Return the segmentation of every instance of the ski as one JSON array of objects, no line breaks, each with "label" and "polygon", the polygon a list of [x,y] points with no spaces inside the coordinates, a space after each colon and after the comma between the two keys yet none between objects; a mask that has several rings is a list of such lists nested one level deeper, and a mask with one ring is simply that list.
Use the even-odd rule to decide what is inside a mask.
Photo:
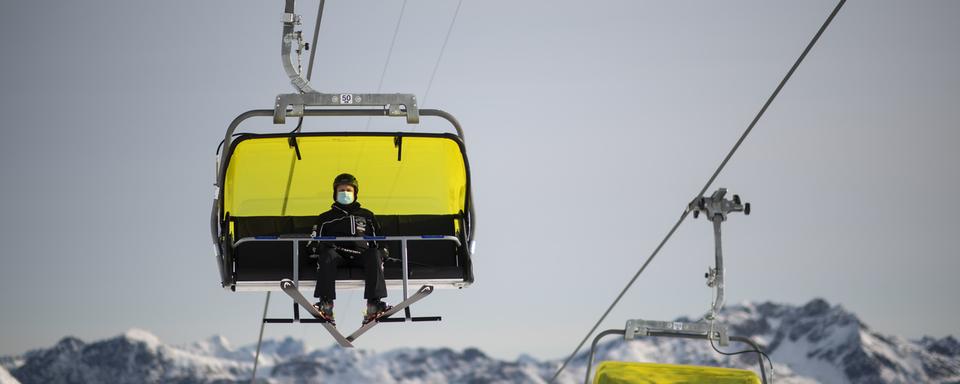
[{"label": "ski", "polygon": [[[319,311],[302,294],[292,280],[288,279],[283,279],[280,284],[282,290],[297,303],[315,317],[319,319],[323,319]],[[323,321],[322,324],[325,328],[337,342],[341,347],[352,348],[353,346],[351,342],[340,333],[334,325],[327,321]]]},{"label": "ski", "polygon": [[349,335],[346,340],[350,342],[354,341],[370,329],[379,323],[381,319],[384,319],[408,307],[418,301],[429,295],[433,292],[434,287],[429,285],[423,285],[418,291],[408,298],[389,309],[375,319],[363,325],[358,329]]}]

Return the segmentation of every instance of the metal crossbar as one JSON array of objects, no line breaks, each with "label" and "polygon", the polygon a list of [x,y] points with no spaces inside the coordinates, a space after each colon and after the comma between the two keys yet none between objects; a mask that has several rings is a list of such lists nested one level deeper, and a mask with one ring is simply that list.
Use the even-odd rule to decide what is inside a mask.
[{"label": "metal crossbar", "polygon": [[327,242],[348,241],[399,241],[401,244],[401,252],[403,300],[408,298],[409,273],[407,243],[411,241],[449,241],[454,242],[457,246],[461,246],[461,242],[456,236],[444,235],[393,236],[369,236],[353,237],[319,236],[313,237],[305,235],[297,234],[293,235],[261,236],[247,237],[240,239],[233,244],[234,248],[244,243],[251,242],[268,242],[285,241],[293,243],[293,280],[296,286],[300,287],[299,278],[299,243],[305,241]]}]

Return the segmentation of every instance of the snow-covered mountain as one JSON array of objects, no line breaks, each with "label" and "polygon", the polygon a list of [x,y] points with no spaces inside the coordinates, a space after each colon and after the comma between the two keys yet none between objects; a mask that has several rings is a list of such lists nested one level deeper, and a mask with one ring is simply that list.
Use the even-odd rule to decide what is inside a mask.
[{"label": "snow-covered mountain", "polygon": [[[730,326],[731,334],[750,337],[761,344],[773,359],[776,383],[890,383],[913,382],[940,383],[960,382],[960,343],[953,337],[937,339],[927,337],[916,341],[874,333],[854,315],[818,298],[800,307],[770,303],[744,304],[727,307],[719,319]],[[161,382],[174,383],[221,383],[248,382],[252,372],[255,345],[234,348],[221,336],[182,346],[166,345],[147,331],[131,330],[117,337],[90,343],[68,336],[51,348],[32,351],[19,356],[0,357],[0,383],[129,383]],[[541,361],[525,356],[513,362],[493,358],[474,348],[466,350],[407,348],[378,353],[335,347],[312,349],[297,340],[287,338],[282,340],[266,340],[262,348],[258,381],[272,383],[336,382],[343,383],[545,383],[559,365],[559,361]],[[649,361],[736,367],[758,370],[756,355],[751,353],[730,357],[717,354],[703,341],[663,339],[645,339],[627,343],[612,336],[599,346],[598,360]],[[586,366],[586,354],[584,350],[558,380],[564,383],[583,382]],[[732,351],[739,348],[732,344],[724,350]]]},{"label": "snow-covered mountain", "polygon": [[12,376],[5,368],[1,367],[0,368],[0,384],[19,384],[19,381]]}]

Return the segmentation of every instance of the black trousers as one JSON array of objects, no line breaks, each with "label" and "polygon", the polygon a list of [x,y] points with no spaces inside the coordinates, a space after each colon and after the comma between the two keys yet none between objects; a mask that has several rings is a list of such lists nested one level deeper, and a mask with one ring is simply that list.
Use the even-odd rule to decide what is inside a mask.
[{"label": "black trousers", "polygon": [[384,254],[382,250],[375,248],[370,248],[358,255],[346,252],[339,252],[332,247],[323,246],[319,250],[317,262],[318,279],[314,294],[316,298],[336,299],[335,284],[338,266],[349,266],[353,267],[360,266],[364,269],[365,283],[364,298],[368,300],[380,299],[387,296],[387,292],[383,272],[383,262]]}]

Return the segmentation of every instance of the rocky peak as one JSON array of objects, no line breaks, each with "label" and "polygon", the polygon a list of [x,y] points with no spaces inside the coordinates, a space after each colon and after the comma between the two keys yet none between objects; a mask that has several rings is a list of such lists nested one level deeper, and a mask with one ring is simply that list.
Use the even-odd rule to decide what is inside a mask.
[{"label": "rocky peak", "polygon": [[949,357],[960,357],[960,342],[951,335],[940,339],[936,339],[931,337],[925,337],[918,342],[924,346],[927,351],[937,354]]}]

